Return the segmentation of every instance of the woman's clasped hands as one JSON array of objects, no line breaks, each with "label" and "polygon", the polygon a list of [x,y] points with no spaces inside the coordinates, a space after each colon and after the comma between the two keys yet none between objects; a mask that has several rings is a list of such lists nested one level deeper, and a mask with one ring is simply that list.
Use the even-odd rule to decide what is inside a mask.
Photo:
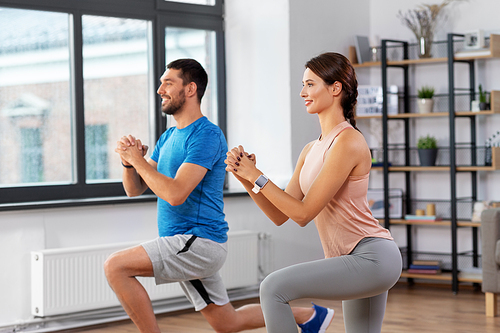
[{"label": "woman's clasped hands", "polygon": [[238,178],[243,179],[252,182],[259,177],[261,173],[256,167],[256,159],[255,154],[248,154],[241,145],[233,148],[227,152],[227,158],[225,162],[227,166],[225,170],[232,173]]}]

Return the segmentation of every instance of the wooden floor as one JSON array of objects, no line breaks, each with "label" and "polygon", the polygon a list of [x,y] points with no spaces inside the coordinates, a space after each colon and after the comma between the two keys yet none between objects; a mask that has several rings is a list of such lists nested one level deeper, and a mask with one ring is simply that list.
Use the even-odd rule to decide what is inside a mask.
[{"label": "wooden floor", "polygon": [[[485,315],[484,294],[479,291],[474,291],[472,287],[462,286],[458,294],[454,296],[449,285],[440,285],[418,284],[410,286],[405,283],[398,283],[390,292],[382,332],[390,333],[413,332],[470,333],[500,333],[500,317],[488,318]],[[213,331],[200,314],[193,311],[184,311],[179,313],[158,316],[158,321],[162,332],[188,333],[204,333]],[[137,333],[138,331],[130,321],[122,321],[122,322],[69,331],[72,332],[101,333]],[[344,332],[341,302],[317,300],[317,304],[333,308],[335,312],[334,320],[326,332]],[[309,306],[311,300],[300,300],[291,304],[298,306]],[[234,302],[235,307],[248,303],[257,302],[258,298],[246,301]],[[246,332],[261,333],[266,332],[265,328],[248,331]]]}]

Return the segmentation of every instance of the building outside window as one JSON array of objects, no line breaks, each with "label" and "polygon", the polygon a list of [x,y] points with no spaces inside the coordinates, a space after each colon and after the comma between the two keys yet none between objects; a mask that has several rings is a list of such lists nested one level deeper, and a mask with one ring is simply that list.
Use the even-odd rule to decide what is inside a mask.
[{"label": "building outside window", "polygon": [[109,175],[109,159],[108,152],[109,148],[108,139],[108,124],[103,125],[87,125],[85,130],[86,164],[86,179],[89,181],[94,181],[108,179]]},{"label": "building outside window", "polygon": [[42,182],[44,177],[43,158],[43,149],[40,128],[21,128],[20,131],[21,142],[20,140],[21,151],[19,163],[23,166],[20,171],[21,175],[21,182],[26,183],[31,183]]},{"label": "building outside window", "polygon": [[[86,161],[86,166],[92,166],[92,172],[86,171],[86,182],[94,182],[98,180],[121,180],[122,173],[122,167],[114,150],[117,140],[122,136],[131,134],[153,146],[154,134],[154,127],[150,126],[152,114],[149,95],[154,88],[147,83],[150,73],[148,38],[149,23],[143,20],[83,15],[82,19],[83,47],[83,64],[85,136],[85,153],[86,157],[95,156],[107,156],[105,166],[103,162],[90,163]],[[95,149],[103,150],[100,154],[92,151]],[[102,142],[105,130],[106,142]],[[97,168],[103,169],[95,175]]]},{"label": "building outside window", "polygon": [[[72,178],[71,150],[72,146],[71,127],[70,59],[69,40],[69,25],[68,14],[19,9],[1,8],[0,13],[0,149],[9,152],[3,156],[0,168],[0,186],[7,186],[46,182],[51,183],[71,182]],[[25,153],[33,148],[28,145],[35,145],[39,155],[36,162],[44,164],[34,167],[34,161],[26,157]],[[42,177],[39,170],[45,170]]]}]

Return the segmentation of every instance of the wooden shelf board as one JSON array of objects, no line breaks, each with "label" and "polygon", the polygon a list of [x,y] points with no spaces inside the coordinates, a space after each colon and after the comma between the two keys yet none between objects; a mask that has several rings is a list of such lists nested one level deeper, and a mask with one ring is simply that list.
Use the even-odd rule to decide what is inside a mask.
[{"label": "wooden shelf board", "polygon": [[457,226],[462,227],[475,227],[477,228],[481,226],[481,224],[477,222],[465,221],[457,221]]},{"label": "wooden shelf board", "polygon": [[383,171],[384,168],[382,166],[378,166],[374,167],[372,166],[371,170],[374,171]]},{"label": "wooden shelf board", "polygon": [[461,276],[460,272],[458,276],[458,281],[461,282],[481,283],[482,283],[482,276],[472,277],[473,276],[466,277],[461,277]]},{"label": "wooden shelf board", "polygon": [[[440,227],[441,226],[449,226],[451,225],[451,221],[447,220],[433,221],[408,221],[404,219],[391,219],[389,224],[404,225],[417,225],[436,226]],[[457,221],[457,226],[462,227],[480,227],[480,223],[472,222],[470,221],[461,220]],[[381,224],[385,221],[383,219],[379,219],[379,220]]]},{"label": "wooden shelf board", "polygon": [[490,92],[490,97],[491,101],[490,110],[476,111],[470,111],[468,110],[455,112],[456,117],[457,116],[467,116],[490,115],[499,114],[500,112],[500,91],[496,90],[494,90]]},{"label": "wooden shelf board", "polygon": [[394,119],[401,118],[419,118],[438,117],[445,117],[449,116],[449,112],[433,112],[431,113],[422,114],[418,113],[403,113],[392,115],[388,115],[388,118],[396,118]]},{"label": "wooden shelf board", "polygon": [[495,58],[495,56],[491,54],[487,54],[489,55],[479,55],[475,56],[461,57],[454,57],[455,62],[456,61],[460,61],[464,60],[466,61],[471,60],[488,59]]},{"label": "wooden shelf board", "polygon": [[460,166],[455,169],[458,171],[493,171],[500,170],[500,147],[492,147],[491,154],[492,152],[492,165],[490,166]]},{"label": "wooden shelf board", "polygon": [[[411,118],[418,118],[441,117],[448,117],[450,113],[446,112],[433,112],[425,114],[413,113],[404,113],[388,115],[388,118],[398,119]],[[500,110],[496,111],[492,110],[487,110],[483,111],[461,111],[455,112],[455,116],[473,116],[490,115],[499,114]],[[382,114],[377,114],[375,115],[363,115],[355,116],[359,119],[364,119],[382,118]]]},{"label": "wooden shelf board", "polygon": [[451,281],[452,277],[451,273],[430,274],[422,274],[408,273],[407,271],[403,271],[401,275],[401,277],[406,278],[414,278],[423,279],[438,280]]},{"label": "wooden shelf board", "polygon": [[379,67],[381,66],[381,62],[379,61],[377,62],[365,62],[361,64],[352,64],[354,68],[374,67]]},{"label": "wooden shelf board", "polygon": [[451,225],[451,221],[408,221],[404,219],[401,219],[397,220],[390,220],[391,225],[392,224],[411,225],[423,225],[442,226],[447,226]]},{"label": "wooden shelf board", "polygon": [[473,55],[465,57],[454,57],[454,60],[458,61],[463,60],[468,61],[466,60],[484,59],[488,59],[500,57],[500,35],[496,34],[491,34],[490,37],[490,45],[489,54],[477,55]]},{"label": "wooden shelf board", "polygon": [[356,119],[369,119],[378,118],[382,118],[382,115],[380,114],[376,114],[372,115],[356,115]]},{"label": "wooden shelf board", "polygon": [[499,170],[492,166],[462,166],[455,169],[458,171],[492,171]]},{"label": "wooden shelf board", "polygon": [[500,112],[491,110],[486,110],[484,111],[461,111],[455,112],[455,115],[458,116],[469,116],[486,115],[490,115],[500,113]]},{"label": "wooden shelf board", "polygon": [[431,167],[413,166],[391,166],[390,168],[389,166],[389,171],[450,171],[450,167],[448,166],[435,166]]},{"label": "wooden shelf board", "polygon": [[[423,279],[434,280],[451,281],[452,277],[451,273],[445,272],[447,273],[433,274],[419,274],[409,273],[405,271],[403,271],[401,275],[402,278],[412,278]],[[461,282],[482,283],[482,277],[460,277],[460,273],[459,272],[458,281]]]},{"label": "wooden shelf board", "polygon": [[397,61],[388,61],[387,64],[388,66],[401,65],[423,64],[441,63],[445,63],[449,60],[448,59],[447,57],[444,57],[440,58],[435,58],[415,59],[409,59]]}]

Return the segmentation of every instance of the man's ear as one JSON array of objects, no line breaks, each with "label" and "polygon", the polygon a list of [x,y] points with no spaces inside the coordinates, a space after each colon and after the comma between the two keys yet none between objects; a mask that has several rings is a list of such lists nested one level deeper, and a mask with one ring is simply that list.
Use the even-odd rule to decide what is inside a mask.
[{"label": "man's ear", "polygon": [[186,93],[188,97],[195,96],[197,93],[197,87],[196,83],[192,82],[190,82],[189,84],[188,82]]}]

